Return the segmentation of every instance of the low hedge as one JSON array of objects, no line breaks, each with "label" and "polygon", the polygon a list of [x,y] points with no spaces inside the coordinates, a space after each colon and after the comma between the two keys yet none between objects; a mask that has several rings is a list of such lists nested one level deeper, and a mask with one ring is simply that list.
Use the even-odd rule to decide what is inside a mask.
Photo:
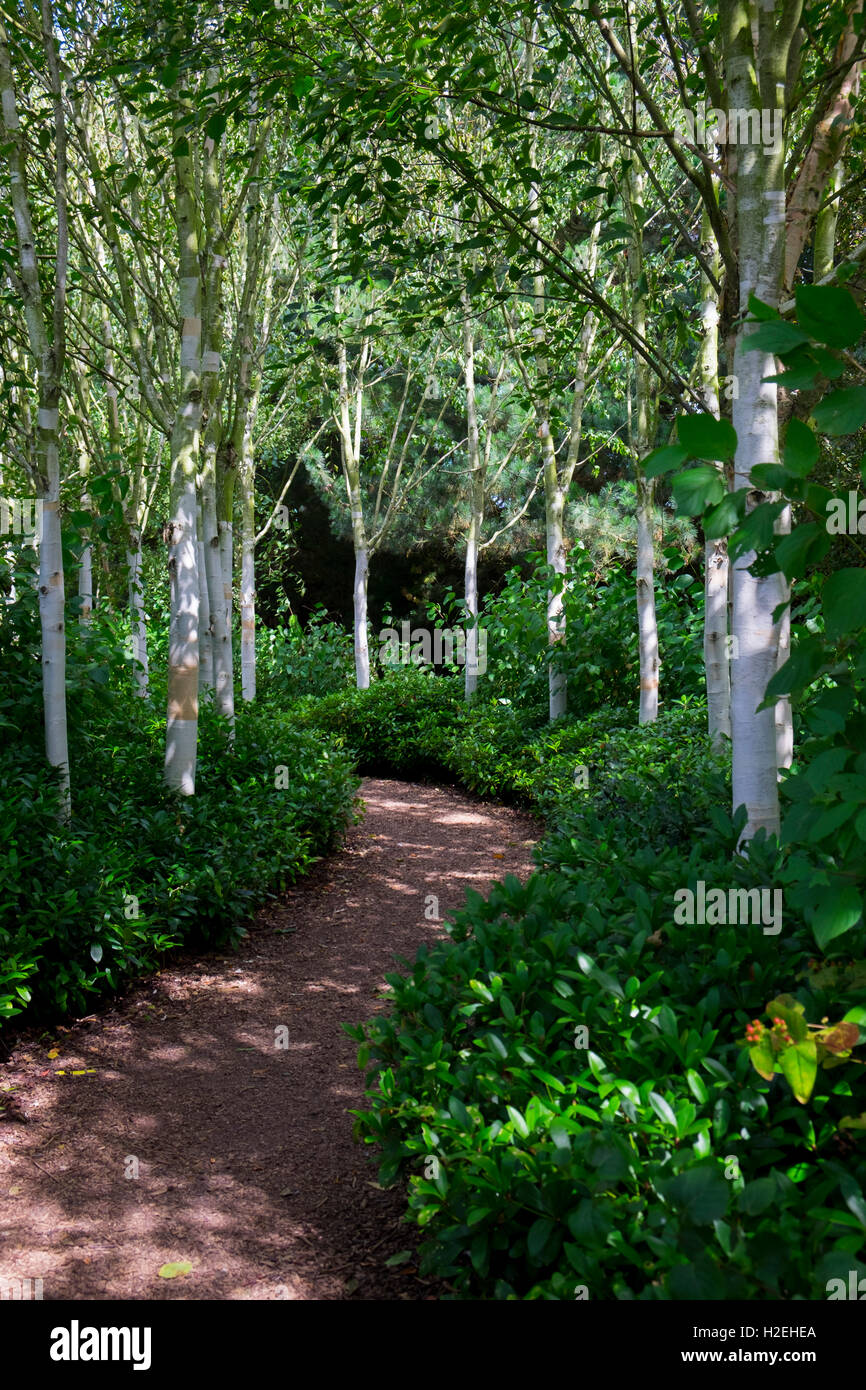
[{"label": "low hedge", "polygon": [[679,925],[676,894],[701,882],[724,891],[785,883],[790,857],[758,837],[747,860],[733,855],[741,826],[719,808],[729,803],[726,760],[710,752],[701,705],[669,710],[652,727],[624,727],[621,711],[532,727],[507,704],[492,702],[465,709],[456,684],[405,671],[372,688],[304,704],[300,721],[329,731],[384,772],[425,766],[486,794],[517,800],[543,813],[548,830],[536,851],[539,867],[524,885],[509,877],[484,899],[472,892],[444,939],[389,976],[390,1012],[346,1029],[359,1045],[359,1064],[367,1070],[366,1108],[356,1112],[356,1134],[379,1149],[381,1183],[408,1183],[408,1218],[422,1234],[422,1270],[450,1282],[454,1297],[480,1299],[809,1299],[825,1297],[829,1279],[865,1276],[866,1161],[860,1064],[848,1048],[825,1049],[808,1087],[764,1062],[745,1032],[782,1011],[786,1026],[814,1036],[821,1020],[846,1014],[857,1046],[866,1040],[866,971],[842,958],[866,952],[862,928],[818,963],[811,929],[786,905],[780,933],[753,925]]},{"label": "low hedge", "polygon": [[243,922],[266,897],[281,890],[335,843],[350,818],[358,782],[348,757],[312,733],[296,730],[287,716],[243,707],[238,712],[234,745],[226,738],[226,729],[209,709],[202,710],[196,797],[181,800],[169,793],[162,783],[163,723],[144,701],[131,708],[114,706],[77,749],[76,768],[87,767],[88,779],[76,781],[71,824],[57,822],[55,793],[39,752],[23,744],[0,755],[0,1019],[22,1014],[35,1020],[88,1009],[97,995],[116,990],[125,978],[153,969],[171,948],[225,943],[244,936]]}]

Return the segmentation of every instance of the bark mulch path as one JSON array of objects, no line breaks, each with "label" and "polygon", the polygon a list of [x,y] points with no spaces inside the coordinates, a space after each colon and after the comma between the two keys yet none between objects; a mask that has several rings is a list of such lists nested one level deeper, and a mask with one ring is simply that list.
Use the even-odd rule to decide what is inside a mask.
[{"label": "bark mulch path", "polygon": [[[380,992],[397,955],[411,959],[420,944],[442,935],[442,924],[424,919],[425,896],[436,893],[441,915],[454,915],[468,886],[482,891],[507,873],[528,874],[538,826],[527,814],[478,802],[453,789],[368,778],[361,787],[367,817],[347,833],[345,846],[256,918],[240,951],[180,957],[97,1014],[50,1033],[22,1032],[0,1074],[0,1087],[15,1087],[0,1130],[0,1283],[42,1278],[44,1299],[431,1299],[443,1290],[419,1277],[413,1263],[389,1270],[384,1263],[394,1252],[415,1247],[414,1229],[402,1221],[403,1189],[379,1190],[370,1148],[353,1141],[351,1108],[361,1108],[363,1079],[356,1065],[356,1044],[340,1029],[385,1007]],[[168,1262],[190,1262],[191,1272],[168,1280],[157,1273]]]}]

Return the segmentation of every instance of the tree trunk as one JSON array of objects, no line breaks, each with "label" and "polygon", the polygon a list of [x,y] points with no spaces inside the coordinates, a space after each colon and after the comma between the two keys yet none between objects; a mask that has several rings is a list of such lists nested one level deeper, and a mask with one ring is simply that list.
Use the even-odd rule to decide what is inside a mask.
[{"label": "tree trunk", "polygon": [[[813,252],[813,282],[817,283],[830,276],[834,267],[836,230],[839,212],[840,200],[837,196],[817,213],[815,226]],[[845,160],[840,160],[830,175],[825,191],[825,197],[831,197],[840,190],[844,182]]]},{"label": "tree trunk", "polygon": [[[704,659],[709,733],[714,748],[719,752],[731,735],[730,698],[730,654],[728,648],[728,594],[729,572],[727,538],[705,540]],[[702,299],[700,308],[701,336],[698,363],[699,382],[705,410],[720,419],[718,363],[719,312],[718,297],[709,278],[701,272]],[[705,259],[718,280],[721,274],[721,257],[706,208],[702,220],[702,249]]]},{"label": "tree trunk", "polygon": [[[357,689],[368,689],[370,682],[367,610],[369,555],[360,480],[360,449],[363,402],[363,366],[366,356],[366,345],[362,350],[355,393],[355,418],[353,430],[350,408],[347,353],[340,317],[342,308],[341,292],[338,283],[335,289],[335,315],[337,322],[338,410],[337,421],[341,446],[341,458],[351,517],[355,567],[353,594],[354,656]],[[332,250],[335,263],[338,250],[338,223],[335,213],[332,218]]]},{"label": "tree trunk", "polygon": [[236,468],[233,462],[224,461],[225,450],[220,450],[217,457],[218,496],[217,501],[220,565],[222,584],[223,623],[225,635],[225,647],[223,655],[223,666],[227,691],[231,693],[231,710],[228,716],[234,722],[234,659],[233,636],[233,575],[234,553],[233,517]]},{"label": "tree trunk", "polygon": [[[88,489],[91,464],[86,432],[89,397],[89,374],[86,364],[82,363],[78,367],[78,398],[81,415],[78,433],[78,470],[80,481],[80,507],[83,512],[88,512],[92,506]],[[88,534],[83,547],[79,563],[78,583],[79,609],[79,623],[83,626],[90,625],[93,605],[93,548]]]},{"label": "tree trunk", "polygon": [[169,519],[166,530],[170,584],[170,615],[165,777],[169,786],[184,795],[194,795],[197,756],[199,643],[199,574],[196,519],[196,482],[199,462],[201,409],[202,289],[198,259],[200,231],[194,205],[192,164],[189,154],[176,154],[176,218],[180,257],[179,306],[181,321],[181,390],[171,440],[171,469]]},{"label": "tree trunk", "polygon": [[71,806],[66,707],[66,659],[65,592],[60,517],[59,406],[66,348],[66,300],[68,256],[66,133],[61,73],[51,0],[40,0],[41,37],[54,116],[53,171],[56,236],[51,304],[44,299],[37,264],[37,247],[28,192],[27,153],[17,111],[17,99],[6,26],[0,17],[0,126],[9,167],[9,194],[14,218],[19,285],[31,354],[36,364],[39,395],[36,440],[36,463],[40,482],[41,526],[39,545],[39,604],[42,646],[43,697],[46,758],[59,774],[61,816],[68,820]]},{"label": "tree trunk", "polygon": [[478,556],[484,516],[484,465],[480,445],[474,366],[474,341],[468,292],[462,290],[464,367],[467,425],[467,450],[470,516],[465,557],[465,607],[467,628],[465,646],[464,690],[466,702],[470,702],[477,688],[478,674],[478,624],[479,607],[478,584]]},{"label": "tree trunk", "polygon": [[197,498],[197,555],[199,598],[199,649],[198,688],[200,697],[208,697],[213,694],[214,686],[213,638],[213,629],[210,605],[209,586],[207,578],[207,561],[205,543],[202,501],[200,494]]},{"label": "tree trunk", "polygon": [[255,518],[254,467],[250,442],[248,449],[246,430],[240,470],[242,530],[241,535],[241,579],[240,590],[242,698],[248,702],[254,700],[256,694],[255,617]]},{"label": "tree trunk", "polygon": [[368,689],[370,684],[370,671],[368,637],[368,552],[365,544],[355,538],[355,567],[353,593],[353,616],[356,683],[358,689]]},{"label": "tree trunk", "polygon": [[148,694],[149,675],[146,622],[143,602],[142,571],[142,537],[140,528],[136,526],[129,529],[129,541],[126,555],[128,574],[128,596],[131,632],[131,653],[133,661],[133,673],[139,696],[144,697]]},{"label": "tree trunk", "polygon": [[[760,828],[777,835],[780,827],[777,773],[776,720],[773,708],[758,710],[777,665],[780,632],[772,617],[774,609],[787,597],[787,587],[781,575],[759,578],[748,571],[755,558],[753,552],[740,557],[732,566],[733,629],[736,657],[732,664],[733,807],[745,806],[748,820],[742,838],[747,842]],[[735,152],[740,313],[746,316],[750,293],[772,307],[778,307],[782,291],[785,251],[785,200],[784,141],[763,145],[749,122],[750,144],[743,140]],[[788,50],[800,9],[796,3],[777,26],[774,12],[761,12],[756,23],[757,52],[749,8],[740,0],[727,0],[722,9],[722,29],[729,82],[729,108],[736,111],[778,109],[783,104]],[[765,351],[744,351],[754,327],[742,324],[737,328],[734,367],[738,388],[733,404],[733,424],[737,434],[734,488],[750,489],[747,510],[768,499],[750,476],[755,465],[779,462],[778,385],[765,379],[775,374],[775,356]]]},{"label": "tree trunk", "polygon": [[39,605],[42,641],[43,693],[47,762],[60,771],[61,795],[64,815],[68,816],[71,809],[66,706],[66,647],[64,579],[59,502],[60,488],[58,390],[40,392],[37,435],[40,472],[46,481],[42,502],[42,528],[39,552]]},{"label": "tree trunk", "polygon": [[[651,369],[643,358],[637,354],[635,364],[635,410],[633,438],[637,505],[637,540],[636,593],[638,624],[640,677],[639,722],[643,724],[657,720],[659,693],[659,651],[654,582],[654,480],[645,478],[641,464],[652,445],[653,387]],[[628,251],[629,288],[632,304],[632,326],[643,341],[647,335],[647,283],[643,260],[642,229],[644,181],[637,158],[633,157],[627,169],[625,196],[632,232]]]},{"label": "tree trunk", "polygon": [[[204,425],[201,477],[201,511],[203,526],[203,544],[213,663],[213,680],[216,708],[234,730],[233,668],[229,616],[226,604],[218,493],[222,490],[217,468],[222,440],[222,400],[220,390],[225,313],[223,299],[224,268],[226,263],[226,248],[221,206],[222,186],[220,163],[215,142],[206,137],[203,151],[202,190],[205,230],[204,310],[202,344],[201,390]],[[216,85],[219,72],[213,68],[208,75],[209,85]]]}]

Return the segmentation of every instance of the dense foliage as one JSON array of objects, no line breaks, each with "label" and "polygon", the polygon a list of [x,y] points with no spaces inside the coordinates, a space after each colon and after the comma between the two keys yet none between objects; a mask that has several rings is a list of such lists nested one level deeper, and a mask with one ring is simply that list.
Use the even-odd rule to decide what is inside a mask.
[{"label": "dense foliage", "polygon": [[593,4],[416,0],[121,4],[44,0],[0,9],[0,1023],[25,1026],[80,1012],[180,949],[238,943],[253,910],[340,842],[362,773],[441,779],[527,809],[540,824],[533,875],[470,896],[441,939],[389,977],[389,1010],[350,1027],[368,1083],[356,1134],[374,1149],[383,1183],[406,1182],[409,1219],[423,1236],[423,1267],[461,1297],[489,1299],[809,1299],[862,1274],[866,1211],[866,569],[864,565],[866,385],[862,0]]},{"label": "dense foliage", "polygon": [[760,1015],[849,1020],[856,1036],[866,1031],[866,970],[846,961],[866,950],[863,927],[846,939],[845,952],[820,965],[805,920],[785,906],[783,934],[770,924],[676,924],[675,894],[703,880],[721,889],[760,889],[785,877],[785,865],[771,845],[755,845],[748,860],[732,856],[738,829],[718,808],[727,768],[707,747],[700,708],[670,712],[651,730],[629,728],[613,710],[531,732],[508,704],[463,708],[442,681],[406,671],[372,688],[307,702],[296,717],[339,736],[377,770],[447,772],[471,789],[519,799],[544,812],[548,829],[537,852],[540,867],[524,886],[510,878],[484,899],[472,892],[441,945],[423,949],[407,972],[389,974],[391,1012],[351,1031],[370,1076],[369,1109],[358,1117],[358,1134],[381,1147],[381,1182],[408,1176],[410,1217],[423,1230],[424,1269],[446,1278],[461,1296],[505,1298],[815,1298],[829,1279],[860,1265],[866,1165],[859,1142],[866,1120],[857,1105],[857,1064],[835,1068],[850,1055],[851,1037],[824,1052],[833,1062],[802,1095],[796,1073],[763,1080],[753,1068],[746,1032]]},{"label": "dense foliage", "polygon": [[162,783],[159,752],[164,723],[149,702],[131,698],[121,643],[112,625],[94,624],[75,675],[77,724],[72,737],[89,772],[71,823],[57,821],[53,782],[45,777],[32,687],[27,695],[27,629],[13,633],[14,611],[0,609],[0,675],[5,696],[0,713],[5,739],[0,755],[0,1017],[51,1018],[88,1009],[99,994],[118,989],[124,980],[154,968],[177,946],[202,947],[239,940],[252,910],[268,896],[283,889],[337,841],[352,813],[357,781],[347,757],[294,727],[287,715],[254,707],[241,711],[232,743],[219,716],[206,709],[203,721],[201,792],[197,798],[180,803]]}]

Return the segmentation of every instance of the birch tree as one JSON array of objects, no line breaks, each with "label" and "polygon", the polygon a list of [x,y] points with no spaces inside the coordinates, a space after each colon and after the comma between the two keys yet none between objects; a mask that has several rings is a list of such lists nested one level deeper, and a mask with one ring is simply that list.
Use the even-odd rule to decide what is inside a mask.
[{"label": "birch tree", "polygon": [[[66,309],[69,244],[67,206],[67,146],[62,73],[51,0],[40,0],[39,17],[42,26],[34,37],[44,63],[44,82],[52,113],[51,139],[46,153],[53,185],[54,250],[42,252],[34,228],[27,141],[21,127],[12,49],[5,21],[0,15],[0,121],[15,225],[17,264],[10,274],[23,307],[30,353],[37,369],[38,413],[36,428],[36,460],[40,491],[41,517],[39,590],[42,643],[42,673],[46,755],[49,763],[58,770],[62,815],[69,817],[71,802],[66,706],[66,639],[65,594],[60,515],[60,407],[66,347]],[[42,255],[45,279],[41,284],[38,259]]]},{"label": "birch tree", "polygon": [[202,281],[200,261],[202,233],[196,200],[193,167],[188,141],[179,140],[174,156],[175,197],[174,208],[179,260],[178,309],[180,320],[180,392],[170,447],[170,500],[166,534],[170,588],[170,615],[165,774],[168,785],[183,795],[194,795],[197,756],[200,598],[196,485],[200,462],[202,367]]},{"label": "birch tree", "polygon": [[[731,696],[730,657],[728,638],[728,601],[729,579],[728,545],[726,536],[705,539],[704,572],[704,657],[709,733],[715,749],[720,750],[731,736],[730,700]],[[705,411],[716,419],[721,417],[719,381],[719,303],[710,275],[701,270],[700,337],[697,362],[699,383]],[[706,260],[716,280],[722,274],[717,242],[705,209],[702,216],[702,246]]]},{"label": "birch tree", "polygon": [[[637,504],[637,558],[635,579],[637,604],[640,684],[639,719],[640,724],[655,721],[658,715],[659,685],[659,645],[655,598],[654,511],[654,481],[645,475],[643,463],[654,441],[657,389],[649,365],[641,356],[634,363],[634,411],[630,413],[630,445],[633,453]],[[639,161],[633,156],[627,161],[623,192],[623,198],[631,228],[628,251],[628,291],[631,302],[631,318],[635,333],[644,341],[648,335],[647,278],[643,252],[644,180]],[[632,26],[630,37],[633,53],[638,39]]]}]

